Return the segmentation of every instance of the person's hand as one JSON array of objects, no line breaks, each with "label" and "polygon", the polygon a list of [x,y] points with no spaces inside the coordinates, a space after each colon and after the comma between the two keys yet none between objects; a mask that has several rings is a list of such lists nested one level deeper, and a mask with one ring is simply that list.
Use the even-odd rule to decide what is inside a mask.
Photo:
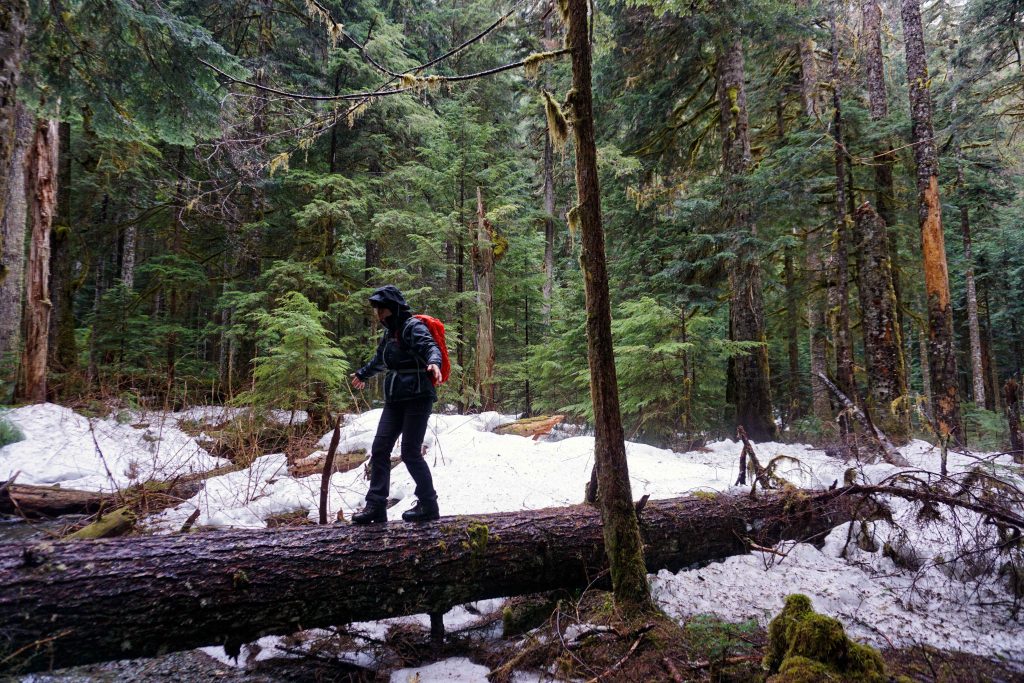
[{"label": "person's hand", "polygon": [[442,375],[439,367],[435,364],[429,364],[426,369],[432,380],[435,385],[441,384],[442,379]]},{"label": "person's hand", "polygon": [[354,388],[361,390],[365,388],[366,384],[363,380],[358,377],[355,373],[350,375],[351,379],[351,383]]}]

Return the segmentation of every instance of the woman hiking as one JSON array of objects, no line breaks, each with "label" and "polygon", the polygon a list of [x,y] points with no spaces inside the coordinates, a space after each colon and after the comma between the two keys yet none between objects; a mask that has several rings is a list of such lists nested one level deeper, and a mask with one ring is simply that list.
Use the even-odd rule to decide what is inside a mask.
[{"label": "woman hiking", "polygon": [[387,521],[387,504],[390,482],[390,455],[397,439],[401,435],[401,458],[416,484],[417,505],[402,514],[402,520],[416,522],[436,520],[439,516],[437,498],[429,468],[422,455],[422,444],[436,394],[434,384],[441,381],[441,352],[426,324],[414,316],[399,289],[391,284],[376,289],[368,300],[385,329],[373,359],[352,375],[352,386],[361,390],[366,386],[366,381],[384,370],[388,371],[384,381],[385,404],[371,450],[370,465],[370,484],[364,509],[352,515],[353,523],[362,525]]}]

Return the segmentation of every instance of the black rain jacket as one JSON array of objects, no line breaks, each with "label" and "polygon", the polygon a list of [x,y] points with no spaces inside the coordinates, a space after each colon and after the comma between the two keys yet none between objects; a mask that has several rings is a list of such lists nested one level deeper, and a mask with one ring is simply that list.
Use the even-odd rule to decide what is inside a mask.
[{"label": "black rain jacket", "polygon": [[400,290],[392,285],[387,285],[376,290],[370,297],[370,303],[388,308],[392,314],[384,320],[385,329],[373,358],[355,373],[361,380],[365,381],[383,371],[388,371],[384,381],[385,402],[395,402],[430,397],[436,401],[436,392],[426,368],[430,364],[441,366],[441,352],[425,323],[414,317]]}]

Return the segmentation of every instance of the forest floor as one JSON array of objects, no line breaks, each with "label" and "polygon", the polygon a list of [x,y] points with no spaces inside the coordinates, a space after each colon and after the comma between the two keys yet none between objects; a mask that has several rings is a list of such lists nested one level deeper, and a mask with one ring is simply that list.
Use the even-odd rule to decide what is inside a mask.
[{"label": "forest floor", "polygon": [[[657,605],[680,626],[678,640],[638,637],[623,625],[606,624],[608,597],[596,591],[539,609],[540,621],[520,636],[503,635],[502,612],[519,604],[496,599],[454,609],[444,617],[449,636],[442,645],[431,642],[426,614],[348,626],[341,630],[304,632],[289,638],[269,637],[245,646],[236,661],[217,647],[151,659],[88,666],[24,678],[32,681],[181,680],[308,680],[475,681],[519,655],[507,678],[518,683],[547,680],[673,680],[672,665],[684,680],[748,680],[758,673],[765,627],[790,592],[810,595],[816,610],[839,619],[852,637],[882,648],[891,670],[922,681],[1024,680],[1024,631],[1015,596],[999,574],[1002,558],[976,546],[990,530],[975,515],[947,510],[925,518],[913,504],[891,499],[892,520],[839,526],[821,544],[791,543],[676,573],[664,571],[650,577]],[[326,448],[330,435],[302,434],[302,415],[275,415],[255,429],[243,410],[206,407],[175,413],[146,413],[123,409],[90,418],[63,407],[45,404],[11,410],[5,417],[25,438],[0,449],[0,482],[17,475],[17,482],[90,490],[111,490],[203,471],[234,469],[206,480],[200,492],[143,520],[142,533],[177,533],[191,516],[196,527],[209,529],[309,523],[316,518],[321,474],[292,476],[297,462]],[[593,439],[559,430],[539,440],[492,432],[513,417],[489,414],[434,416],[425,444],[445,515],[533,509],[578,503],[592,465]],[[634,496],[656,498],[746,492],[736,485],[740,445],[726,439],[683,453],[637,443],[627,445]],[[797,487],[825,488],[854,471],[858,481],[876,483],[898,474],[938,472],[940,452],[927,442],[915,441],[901,451],[913,466],[905,471],[884,463],[841,461],[807,444],[755,443],[762,465],[775,461],[776,474]],[[361,507],[367,484],[361,464],[374,435],[379,410],[347,417],[338,451],[350,455],[331,481],[330,512],[345,518]],[[993,454],[949,453],[950,474],[980,470],[1024,487],[1024,473],[1006,457]],[[401,465],[392,474],[392,524],[413,504],[413,482]],[[0,542],[18,542],[30,535],[27,524],[0,524]],[[31,527],[31,534],[55,534],[59,521]],[[596,646],[575,642],[581,637],[596,638]]]}]

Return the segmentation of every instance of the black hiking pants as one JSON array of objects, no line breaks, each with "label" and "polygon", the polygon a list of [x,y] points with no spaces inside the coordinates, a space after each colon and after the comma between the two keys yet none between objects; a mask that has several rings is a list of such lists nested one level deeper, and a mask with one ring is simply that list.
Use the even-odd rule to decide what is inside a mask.
[{"label": "black hiking pants", "polygon": [[390,489],[390,455],[399,436],[402,437],[401,458],[416,484],[415,495],[421,501],[435,501],[437,496],[433,486],[431,473],[422,453],[422,446],[433,403],[433,397],[425,396],[420,398],[386,403],[381,417],[371,450],[370,467],[370,485],[366,498],[368,506],[385,506]]}]

